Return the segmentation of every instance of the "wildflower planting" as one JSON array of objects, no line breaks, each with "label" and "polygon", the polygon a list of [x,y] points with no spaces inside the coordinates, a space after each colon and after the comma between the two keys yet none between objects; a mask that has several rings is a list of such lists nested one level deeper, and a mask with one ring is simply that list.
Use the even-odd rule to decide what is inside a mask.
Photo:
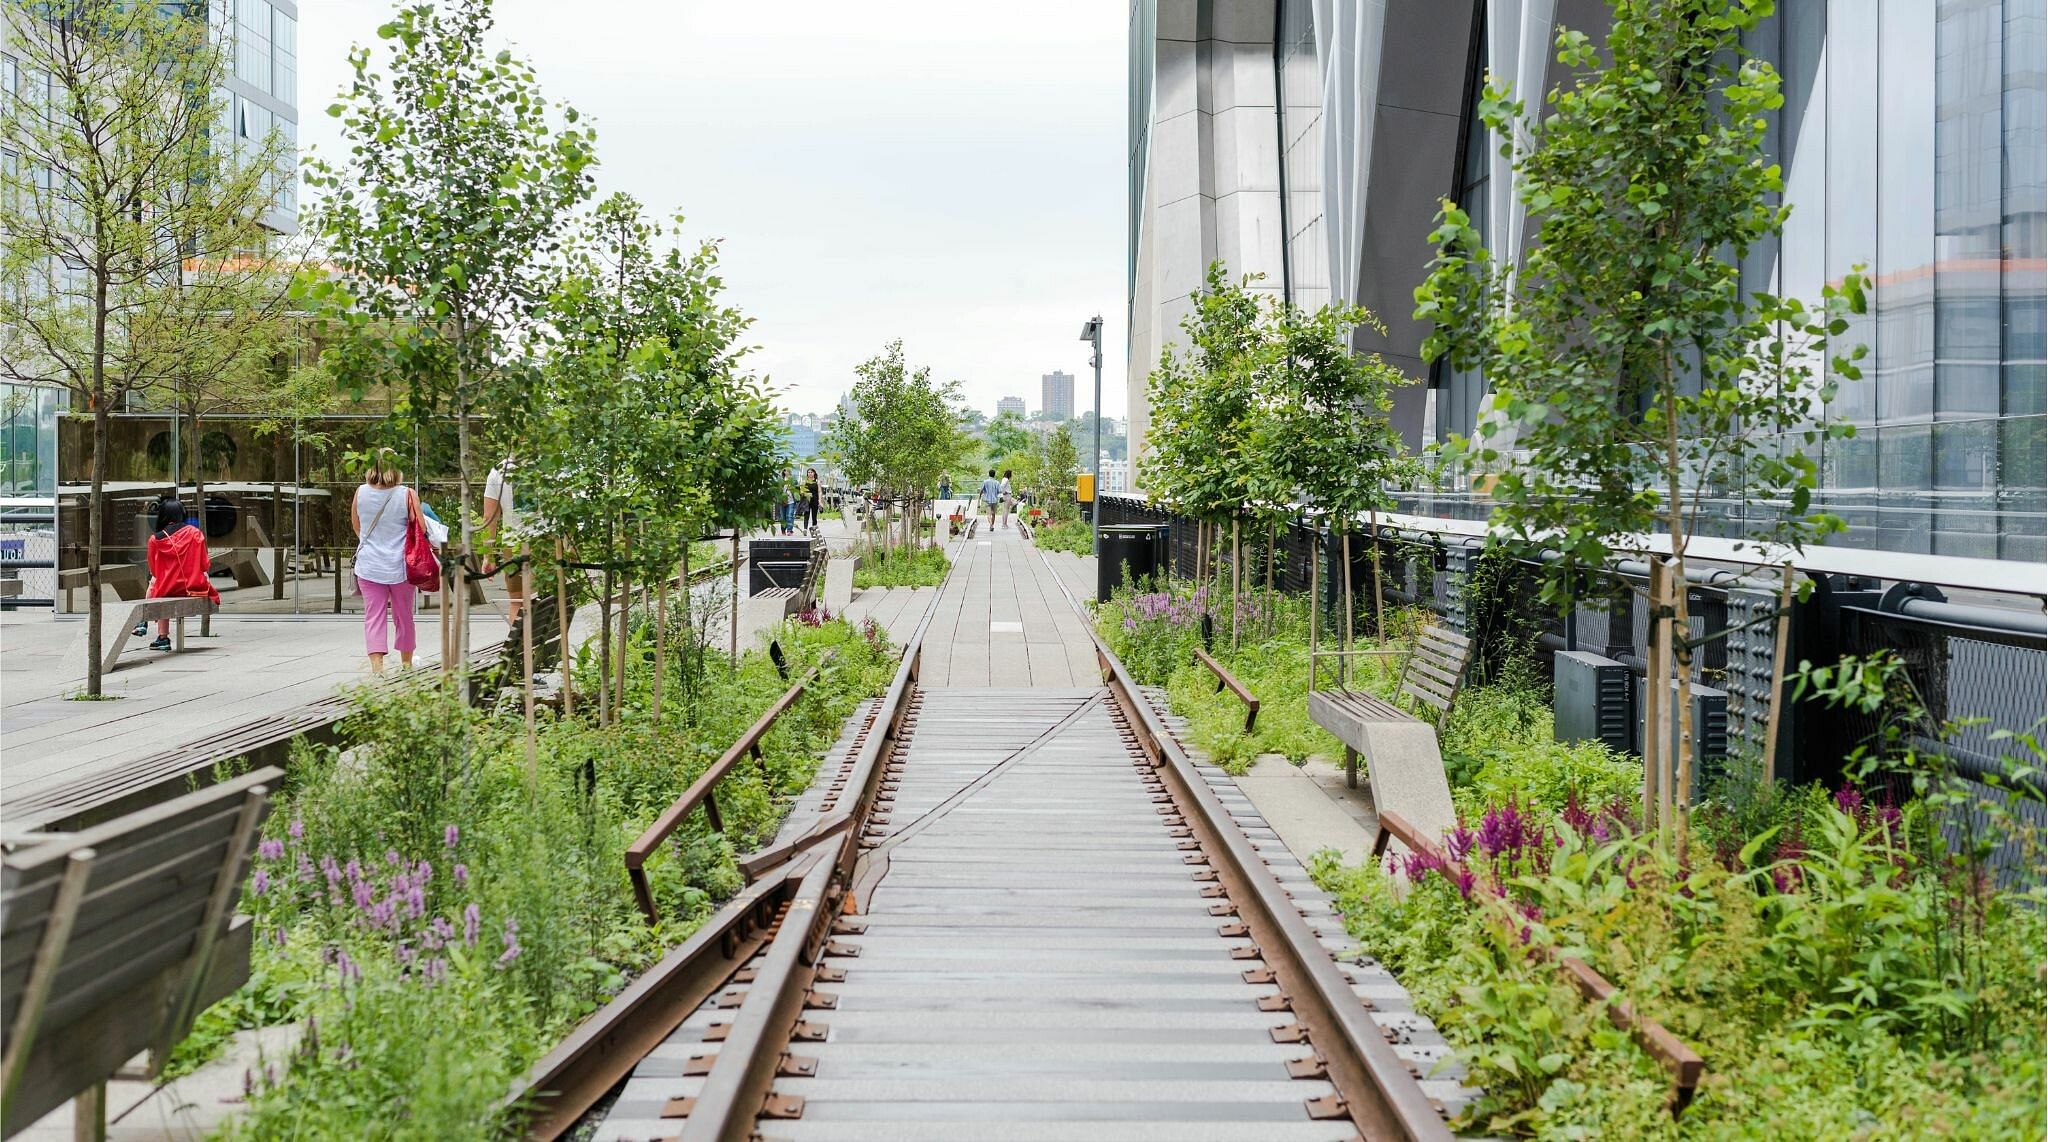
[{"label": "wildflower planting", "polygon": [[[1395,971],[1466,1061],[1472,1083],[1487,1090],[1465,1124],[1484,1131],[1554,1137],[2041,1137],[2044,1122],[2039,1027],[2044,1002],[2039,838],[2000,798],[1968,797],[1964,783],[1898,736],[1859,752],[1844,785],[1762,793],[1735,782],[1696,810],[1697,843],[1681,856],[1642,822],[1629,764],[1574,747],[1539,748],[1529,723],[1514,720],[1530,696],[1505,689],[1476,691],[1447,730],[1448,755],[1483,747],[1456,789],[1462,823],[1442,838],[1443,858],[1411,853],[1382,867],[1342,865],[1326,853],[1313,871],[1337,897],[1353,936]],[[1661,1023],[1706,1058],[1706,1079],[1682,1117],[1668,1111],[1669,1075],[1557,975],[1548,955],[1579,957],[1615,983],[1638,1012]],[[2019,771],[2039,772],[2039,747],[2015,738]],[[1849,669],[1827,668],[1814,688],[1838,694]],[[1973,829],[2003,838],[1997,849],[1966,840]],[[1990,858],[2009,849],[2027,854],[1999,868]]]},{"label": "wildflower planting", "polygon": [[[548,718],[537,736],[537,765],[530,775],[517,707],[476,709],[441,684],[365,690],[346,729],[347,749],[301,749],[257,853],[244,905],[260,925],[249,985],[208,1012],[184,1052],[187,1067],[235,1028],[298,1024],[297,1046],[248,1073],[249,1113],[229,1128],[240,1137],[475,1138],[499,1136],[508,1092],[530,1063],[743,885],[732,858],[769,836],[855,703],[885,687],[894,659],[882,633],[837,622],[789,625],[778,632],[795,672],[837,651],[817,682],[764,739],[765,774],[746,766],[720,786],[723,836],[697,815],[675,834],[672,859],[650,864],[660,921],[651,928],[635,907],[620,857],[625,846],[787,686],[764,655],[749,652],[735,668],[718,655],[669,657],[670,692],[698,692],[696,703],[671,702],[651,715],[653,624],[636,611],[624,707],[614,724]],[[579,668],[594,686],[600,667],[587,655]],[[685,688],[683,670],[704,672]]]}]

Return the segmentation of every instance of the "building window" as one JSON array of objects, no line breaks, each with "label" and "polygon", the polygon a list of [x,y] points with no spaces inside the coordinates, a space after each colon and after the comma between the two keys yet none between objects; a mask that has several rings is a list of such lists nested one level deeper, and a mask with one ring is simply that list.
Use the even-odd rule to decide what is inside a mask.
[{"label": "building window", "polygon": [[273,56],[269,90],[270,94],[288,104],[296,105],[296,20],[281,10],[273,10],[272,32],[271,37]]}]

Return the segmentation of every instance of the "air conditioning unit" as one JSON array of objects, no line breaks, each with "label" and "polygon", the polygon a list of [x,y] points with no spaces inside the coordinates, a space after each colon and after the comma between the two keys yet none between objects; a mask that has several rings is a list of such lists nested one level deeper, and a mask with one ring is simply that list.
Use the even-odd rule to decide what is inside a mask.
[{"label": "air conditioning unit", "polygon": [[[1724,774],[1730,754],[1728,727],[1728,694],[1723,690],[1694,683],[1691,688],[1693,710],[1692,725],[1694,743],[1692,801],[1699,801],[1711,779]],[[1638,677],[1634,682],[1635,699],[1634,730],[1635,751],[1640,754],[1648,736],[1646,725],[1646,681]],[[1675,680],[1667,680],[1671,701],[1674,705],[1671,734],[1674,751],[1678,738],[1678,721],[1676,714],[1677,685]]]},{"label": "air conditioning unit", "polygon": [[1635,689],[1629,668],[1618,661],[1586,651],[1556,651],[1554,657],[1555,699],[1554,738],[1561,742],[1596,740],[1625,753],[1633,746]]}]

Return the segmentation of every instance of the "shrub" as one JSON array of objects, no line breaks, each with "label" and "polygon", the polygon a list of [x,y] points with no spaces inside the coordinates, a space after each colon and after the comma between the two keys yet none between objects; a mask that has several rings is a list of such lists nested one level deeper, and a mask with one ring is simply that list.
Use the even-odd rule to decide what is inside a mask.
[{"label": "shrub", "polygon": [[936,586],[943,582],[951,564],[942,547],[928,546],[909,550],[878,548],[864,552],[855,570],[854,587],[862,589],[885,587],[923,587]]}]

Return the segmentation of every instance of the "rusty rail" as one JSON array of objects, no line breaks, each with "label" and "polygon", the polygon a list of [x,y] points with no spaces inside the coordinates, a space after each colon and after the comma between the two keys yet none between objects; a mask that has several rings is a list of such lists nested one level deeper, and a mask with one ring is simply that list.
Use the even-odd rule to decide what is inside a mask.
[{"label": "rusty rail", "polygon": [[1253,732],[1260,707],[1259,699],[1231,672],[1205,650],[1198,648],[1194,651],[1195,659],[1210,671],[1218,680],[1216,692],[1220,693],[1227,689],[1242,701],[1247,709],[1244,732],[1248,734]]},{"label": "rusty rail", "polygon": [[645,871],[645,862],[696,809],[702,807],[714,832],[726,831],[716,798],[716,786],[750,753],[766,778],[766,762],[760,743],[777,719],[799,699],[838,652],[830,652],[771,704],[758,720],[688,787],[624,852],[624,861],[637,903],[650,925],[658,923],[658,914]]},{"label": "rusty rail", "polygon": [[[782,1026],[790,995],[805,997],[819,972],[815,964],[859,853],[859,838],[880,785],[890,741],[900,735],[916,684],[923,642],[945,588],[942,582],[905,647],[901,663],[876,711],[839,798],[851,798],[796,841],[751,855],[740,862],[751,883],[692,936],[587,1020],[529,1071],[519,1087],[503,1104],[529,1138],[560,1138],[684,1018],[769,942],[791,932],[772,958],[771,970],[757,972],[734,1020],[734,1030],[745,1018],[754,1044],[774,1041],[763,1030],[795,1038],[796,1028]],[[720,1050],[685,1128],[691,1137],[748,1137],[755,1115],[742,1096],[758,1084],[760,1069],[783,1066],[783,1055],[768,1051],[742,1052]],[[810,850],[837,837],[839,850],[813,855]]]},{"label": "rusty rail", "polygon": [[[1602,1004],[1613,1026],[1627,1032],[1635,1043],[1670,1073],[1674,1084],[1668,1102],[1674,1117],[1691,1103],[1704,1070],[1703,1058],[1661,1024],[1636,1012],[1629,1001],[1617,998],[1620,990],[1590,965],[1575,957],[1556,955],[1551,948],[1531,945],[1531,953],[1553,963],[1587,1001]],[[1375,860],[1383,856],[1390,839],[1398,839],[1411,850],[1429,855],[1454,874],[1461,865],[1440,845],[1391,810],[1379,813],[1379,829],[1371,852]]]},{"label": "rusty rail", "polygon": [[1447,1142],[1453,1137],[1440,1110],[1393,1047],[1290,897],[1139,689],[1126,667],[1096,632],[1091,614],[1076,600],[1062,578],[1054,576],[1064,596],[1087,625],[1106,684],[1143,752],[1163,779],[1218,875],[1227,900],[1238,904],[1238,918],[1266,960],[1297,1018],[1295,1026],[1316,1050],[1337,1093],[1335,1107],[1367,1139],[1424,1139]]}]

